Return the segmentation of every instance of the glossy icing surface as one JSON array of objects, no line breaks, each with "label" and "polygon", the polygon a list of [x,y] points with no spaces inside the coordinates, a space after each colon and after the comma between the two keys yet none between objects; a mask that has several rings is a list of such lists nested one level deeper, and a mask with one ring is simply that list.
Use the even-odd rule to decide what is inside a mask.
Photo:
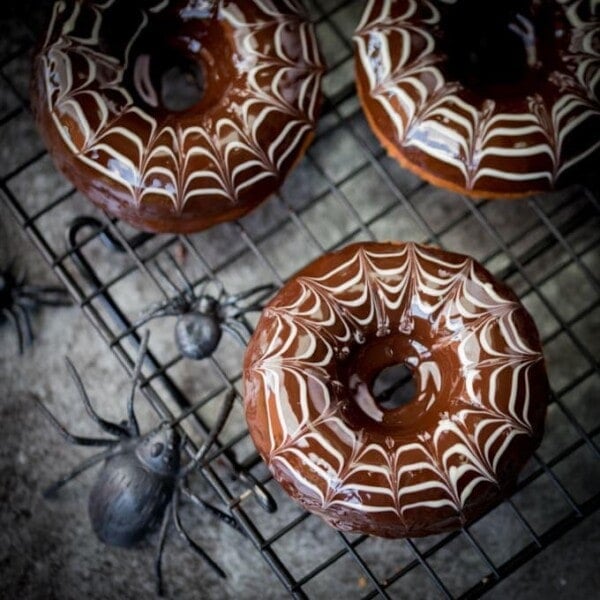
[{"label": "glossy icing surface", "polygon": [[476,196],[517,196],[577,182],[580,169],[590,169],[600,156],[600,15],[596,0],[513,0],[486,2],[475,0],[369,0],[355,35],[358,92],[370,123],[387,150],[403,164],[436,184]]},{"label": "glossy icing surface", "polygon": [[[426,535],[458,527],[493,506],[516,481],[517,473],[541,439],[549,388],[535,324],[513,293],[469,257],[415,244],[367,243],[354,245],[320,258],[285,285],[264,311],[245,355],[244,390],[246,416],[251,436],[273,474],[290,495],[337,528],[389,537]],[[412,401],[397,408],[383,408],[372,395],[373,380],[387,367],[404,363],[412,372],[417,392]]]},{"label": "glossy icing surface", "polygon": [[[156,231],[193,231],[243,215],[276,190],[311,139],[320,101],[320,82],[323,69],[312,25],[305,20],[295,0],[223,0],[212,3],[213,12],[196,8],[211,3],[188,0],[63,0],[56,2],[45,40],[34,62],[33,105],[42,134],[58,166],[94,203],[138,227]],[[162,77],[171,65],[199,68],[204,90],[200,100],[184,110],[174,112],[165,106],[161,93]]]}]

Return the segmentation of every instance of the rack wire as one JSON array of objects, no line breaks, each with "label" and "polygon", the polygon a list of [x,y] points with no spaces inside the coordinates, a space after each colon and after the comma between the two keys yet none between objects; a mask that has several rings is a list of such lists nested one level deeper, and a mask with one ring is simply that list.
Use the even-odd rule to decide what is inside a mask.
[{"label": "rack wire", "polygon": [[[239,406],[202,475],[246,530],[254,546],[289,593],[299,598],[320,597],[333,587],[347,598],[414,597],[476,598],[486,592],[600,508],[600,431],[598,341],[600,314],[600,205],[596,194],[583,187],[512,202],[477,201],[434,188],[399,168],[383,151],[368,129],[355,94],[351,37],[363,3],[331,0],[307,2],[329,67],[323,86],[325,100],[315,142],[279,193],[247,218],[194,235],[143,235],[93,209],[56,173],[36,134],[27,103],[29,62],[40,19],[12,15],[0,48],[0,139],[19,140],[16,144],[1,144],[0,190],[17,221],[61,280],[102,340],[131,373],[141,335],[134,323],[146,307],[173,294],[159,272],[171,255],[195,286],[208,279],[219,279],[232,293],[260,283],[280,284],[317,255],[357,240],[400,239],[431,243],[471,255],[512,286],[533,315],[541,331],[553,390],[544,441],[521,477],[515,494],[471,526],[444,536],[393,541],[336,532],[294,505],[272,480],[251,443]],[[166,319],[153,323],[149,358],[145,366],[142,388],[149,405],[162,417],[168,417],[204,397],[205,403],[188,430],[191,453],[206,434],[223,390],[240,382],[242,351],[225,339],[213,357],[194,366],[194,381],[202,381],[202,390],[190,380],[187,362],[175,351],[171,339],[173,322]],[[294,550],[307,535],[320,540],[311,557],[299,557]],[[274,514],[266,510],[274,498],[280,507]]]}]

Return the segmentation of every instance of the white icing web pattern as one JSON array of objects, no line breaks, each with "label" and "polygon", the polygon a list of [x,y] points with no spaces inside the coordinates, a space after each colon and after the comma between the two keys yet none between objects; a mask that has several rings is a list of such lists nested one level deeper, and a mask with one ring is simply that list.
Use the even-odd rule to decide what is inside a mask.
[{"label": "white icing web pattern", "polygon": [[524,98],[522,109],[508,108],[502,100],[487,99],[479,105],[470,103],[458,82],[446,80],[440,66],[447,58],[439,52],[431,32],[441,24],[440,5],[455,3],[449,0],[369,0],[354,38],[359,63],[366,76],[368,93],[384,110],[400,147],[423,153],[442,166],[432,168],[432,172],[450,169],[452,180],[465,190],[493,189],[507,190],[507,184],[526,191],[528,185],[552,188],[565,173],[600,148],[600,139],[596,136],[589,142],[565,151],[573,134],[580,134],[588,128],[600,128],[600,51],[597,42],[600,31],[600,22],[594,14],[594,0],[560,0],[567,20],[575,32],[567,53],[563,57],[565,72],[553,71],[548,78],[556,87],[555,100],[547,100],[536,94]]},{"label": "white icing web pattern", "polygon": [[[246,2],[220,2],[219,19],[234,31],[233,38],[246,67],[245,86],[238,99],[223,102],[227,110],[191,119],[158,119],[136,103],[124,83],[125,71],[133,69],[136,88],[149,107],[158,105],[157,95],[149,79],[147,57],[134,57],[131,49],[152,18],[169,6],[167,1],[150,3],[137,11],[137,21],[128,23],[132,39],[121,49],[103,53],[102,30],[107,15],[117,0],[91,3],[57,1],[42,56],[48,110],[60,136],[74,156],[97,172],[123,187],[137,206],[148,197],[163,197],[179,214],[190,200],[205,198],[228,205],[235,204],[256,183],[270,178],[276,188],[283,164],[289,165],[314,128],[319,99],[322,66],[312,25],[301,19],[299,5],[292,1],[250,0]],[[286,123],[279,132],[271,133],[269,122],[275,116]],[[290,32],[297,38],[290,44]]]},{"label": "white icing web pattern", "polygon": [[[472,259],[409,243],[357,245],[346,250],[336,267],[318,277],[300,277],[286,285],[285,302],[280,293],[264,312],[247,354],[245,369],[245,398],[247,415],[265,415],[259,434],[252,428],[254,416],[248,418],[254,441],[277,479],[305,506],[327,518],[340,509],[373,516],[388,513],[406,533],[422,509],[445,510],[460,516],[481,482],[498,486],[499,464],[515,439],[535,437],[541,425],[539,405],[545,406],[546,398],[532,397],[533,379],[544,362],[539,347],[530,347],[521,330],[530,319],[514,297],[506,297],[484,278]],[[345,382],[339,382],[338,362],[370,339],[401,334],[412,336],[416,320],[427,321],[440,347],[452,343],[458,360],[461,385],[452,390],[456,411],[451,415],[435,406],[435,397],[428,401],[427,409],[437,413],[431,421],[435,426],[414,424],[414,432],[375,436],[368,430],[357,431],[344,416],[342,405],[353,400]],[[431,358],[416,366],[424,386],[431,378],[437,391],[454,384],[433,350]]]}]

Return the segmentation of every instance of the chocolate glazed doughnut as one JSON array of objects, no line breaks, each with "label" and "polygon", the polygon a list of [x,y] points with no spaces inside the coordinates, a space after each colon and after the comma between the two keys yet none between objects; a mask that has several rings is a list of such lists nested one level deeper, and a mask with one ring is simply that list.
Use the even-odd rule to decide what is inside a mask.
[{"label": "chocolate glazed doughnut", "polygon": [[[411,243],[363,243],[319,258],[287,283],[264,310],[244,359],[245,412],[252,440],[278,482],[305,507],[339,529],[387,537],[418,536],[442,532],[466,524],[490,509],[514,486],[519,471],[541,440],[549,390],[539,338],[533,321],[512,291],[469,257]],[[416,392],[412,401],[395,408],[386,408],[372,395],[373,383],[383,370],[402,363],[412,371]]]},{"label": "chocolate glazed doughnut", "polygon": [[[209,2],[189,0],[62,0],[55,3],[48,31],[33,64],[32,104],[42,136],[58,168],[97,206],[141,229],[158,232],[193,232],[243,215],[276,191],[311,140],[320,101],[320,82],[323,69],[312,25],[305,20],[295,0],[224,0]],[[164,96],[169,77],[179,79],[181,92],[191,95],[191,105],[176,106]]]},{"label": "chocolate glazed doughnut", "polygon": [[597,0],[369,0],[355,35],[356,78],[359,96],[370,125],[387,151],[402,165],[436,185],[477,197],[516,197],[580,183],[590,176],[600,158],[600,17]]}]

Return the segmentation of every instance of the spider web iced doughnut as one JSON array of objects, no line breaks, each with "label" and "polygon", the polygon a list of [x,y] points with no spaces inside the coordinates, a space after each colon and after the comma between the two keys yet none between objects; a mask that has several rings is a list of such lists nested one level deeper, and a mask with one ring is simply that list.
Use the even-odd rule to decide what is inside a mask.
[{"label": "spider web iced doughnut", "polygon": [[[578,183],[600,158],[600,16],[596,0],[490,0],[369,0],[354,36],[358,92],[369,123],[387,151],[404,166],[437,185],[475,196],[516,197]],[[489,53],[487,65],[475,61],[485,53]]]},{"label": "spider web iced doughnut", "polygon": [[[244,390],[246,416],[252,440],[273,474],[292,497],[339,529],[391,537],[427,535],[455,528],[483,514],[513,487],[520,469],[540,442],[548,396],[548,386],[540,343],[534,323],[511,290],[499,282],[470,257],[410,243],[355,244],[318,259],[286,284],[264,311],[245,355]],[[376,376],[389,366],[404,363],[412,371],[417,393],[409,403],[389,410],[378,404],[371,391]]]},{"label": "spider web iced doughnut", "polygon": [[[191,232],[242,216],[277,190],[312,138],[320,101],[320,83],[323,69],[312,24],[305,20],[300,5],[293,0],[221,0],[214,3],[215,14],[211,18],[195,7],[204,4],[187,0],[68,0],[55,2],[48,31],[34,62],[32,92],[34,109],[41,133],[59,169],[94,203],[137,227],[153,231]],[[168,109],[161,95],[162,75],[178,65],[201,70],[205,92],[195,104],[182,111]]]}]

